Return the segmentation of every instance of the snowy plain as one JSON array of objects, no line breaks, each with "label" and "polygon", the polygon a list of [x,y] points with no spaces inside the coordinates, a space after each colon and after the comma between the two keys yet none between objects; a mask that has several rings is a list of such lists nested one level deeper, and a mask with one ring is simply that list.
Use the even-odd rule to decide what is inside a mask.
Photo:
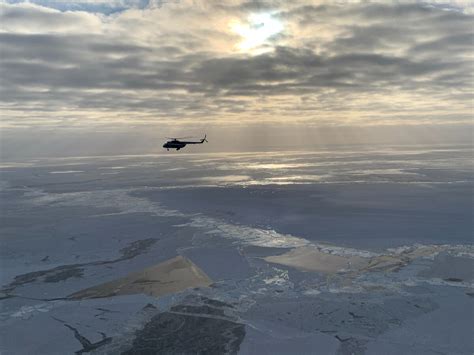
[{"label": "snowy plain", "polygon": [[[473,171],[472,146],[413,146],[341,147],[317,151],[290,151],[208,154],[173,152],[155,155],[55,158],[3,163],[0,170],[1,218],[0,235],[1,295],[0,353],[5,354],[51,354],[90,353],[105,354],[204,353],[285,354],[473,354],[474,317]],[[178,256],[179,261],[171,271],[167,265]],[[162,283],[167,282],[166,292],[156,292]]]}]

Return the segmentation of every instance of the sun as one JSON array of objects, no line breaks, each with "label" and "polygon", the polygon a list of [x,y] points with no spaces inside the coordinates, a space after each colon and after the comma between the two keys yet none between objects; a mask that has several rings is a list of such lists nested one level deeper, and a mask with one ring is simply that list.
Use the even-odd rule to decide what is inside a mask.
[{"label": "sun", "polygon": [[248,16],[247,21],[244,22],[240,21],[235,21],[231,23],[231,30],[242,37],[242,39],[238,46],[241,51],[253,51],[259,49],[261,50],[263,45],[269,44],[268,40],[272,37],[283,31],[284,26],[282,22],[270,13],[256,13]]}]

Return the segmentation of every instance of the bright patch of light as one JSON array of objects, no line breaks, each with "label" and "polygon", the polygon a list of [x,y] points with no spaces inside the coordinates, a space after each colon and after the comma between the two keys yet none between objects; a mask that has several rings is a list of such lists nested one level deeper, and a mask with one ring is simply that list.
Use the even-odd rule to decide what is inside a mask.
[{"label": "bright patch of light", "polygon": [[241,21],[231,23],[231,30],[242,37],[242,41],[238,45],[239,49],[244,50],[251,50],[266,44],[268,39],[284,30],[282,22],[275,18],[269,13],[251,14],[245,23],[239,22]]}]

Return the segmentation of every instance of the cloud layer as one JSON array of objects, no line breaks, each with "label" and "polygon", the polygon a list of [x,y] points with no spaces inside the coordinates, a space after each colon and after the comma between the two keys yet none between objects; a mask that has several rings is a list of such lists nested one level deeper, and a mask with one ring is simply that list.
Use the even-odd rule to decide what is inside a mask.
[{"label": "cloud layer", "polygon": [[[269,122],[314,125],[456,124],[470,122],[472,113],[473,65],[473,16],[468,8],[450,6],[415,3],[389,4],[385,3],[291,2],[154,2],[153,1],[66,2],[61,6],[53,6],[47,1],[2,3],[0,12],[1,84],[1,108],[4,127],[70,127],[98,125],[186,123],[209,122],[222,125]],[[263,27],[272,23],[251,23],[254,14],[264,14],[281,25],[282,30],[266,38],[261,36]],[[236,24],[247,29],[249,34],[263,38],[252,47],[243,49],[240,44],[247,39],[234,29]]]}]

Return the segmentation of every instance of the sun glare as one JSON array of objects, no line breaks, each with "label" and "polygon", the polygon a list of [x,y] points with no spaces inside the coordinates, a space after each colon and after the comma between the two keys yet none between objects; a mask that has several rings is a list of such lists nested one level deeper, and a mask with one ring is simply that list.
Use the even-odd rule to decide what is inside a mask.
[{"label": "sun glare", "polygon": [[242,37],[242,41],[238,44],[238,48],[243,51],[249,51],[257,49],[263,45],[268,44],[268,40],[273,36],[283,31],[283,24],[270,13],[259,13],[257,14],[251,14],[245,22],[237,21],[231,23],[231,30]]}]

